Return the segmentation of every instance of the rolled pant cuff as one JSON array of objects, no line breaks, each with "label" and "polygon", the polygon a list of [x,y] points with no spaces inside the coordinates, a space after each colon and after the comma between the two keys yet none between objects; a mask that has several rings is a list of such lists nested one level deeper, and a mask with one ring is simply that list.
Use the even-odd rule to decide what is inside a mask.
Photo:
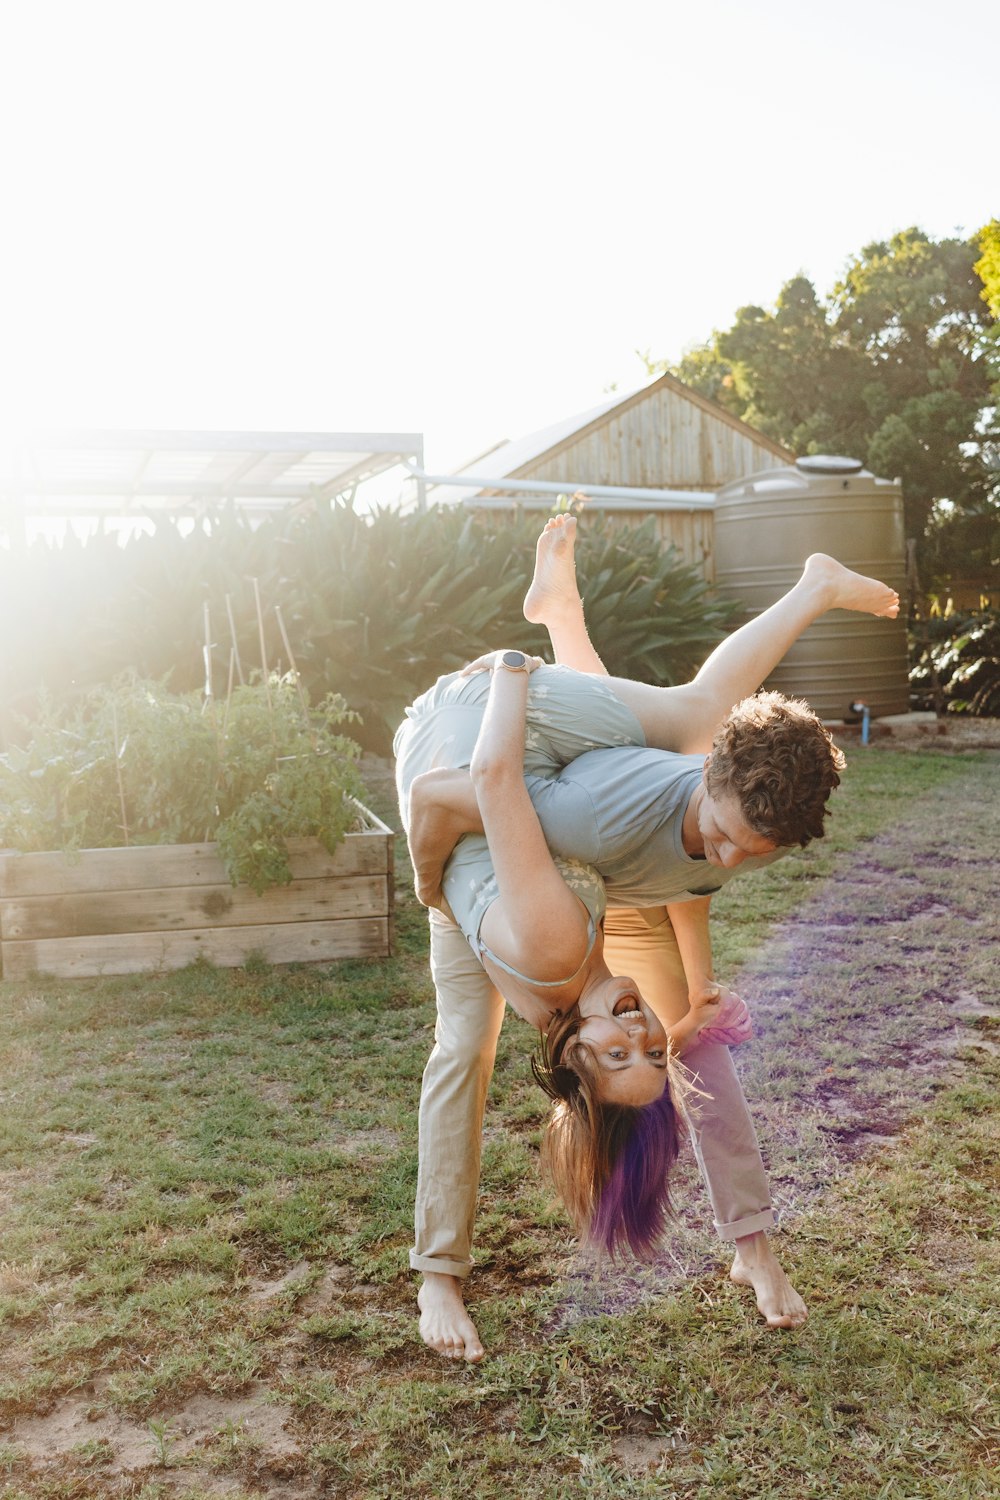
[{"label": "rolled pant cuff", "polygon": [[769,1208],[732,1223],[722,1224],[716,1223],[715,1227],[722,1240],[730,1241],[775,1228],[777,1224],[777,1217],[773,1209]]},{"label": "rolled pant cuff", "polygon": [[472,1268],[472,1262],[452,1260],[442,1257],[425,1256],[418,1254],[415,1249],[411,1249],[409,1255],[409,1261],[411,1269],[423,1273],[435,1273],[454,1276],[463,1279],[467,1278]]}]

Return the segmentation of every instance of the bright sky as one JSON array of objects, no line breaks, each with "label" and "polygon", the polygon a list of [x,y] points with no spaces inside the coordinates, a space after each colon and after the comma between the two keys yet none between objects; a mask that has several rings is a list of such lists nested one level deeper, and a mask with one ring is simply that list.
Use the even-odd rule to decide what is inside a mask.
[{"label": "bright sky", "polygon": [[3,232],[0,236],[0,410],[10,426],[424,431],[428,469],[448,471],[490,446],[595,404],[614,381],[624,391],[646,379],[635,350],[674,359],[749,302],[772,303],[783,281],[802,269],[824,293],[861,245],[915,222],[936,236],[975,229],[1000,211],[995,152],[1000,6],[978,0],[950,9],[937,0],[841,0],[835,7],[796,0],[503,0],[64,0],[5,5],[0,31]]}]

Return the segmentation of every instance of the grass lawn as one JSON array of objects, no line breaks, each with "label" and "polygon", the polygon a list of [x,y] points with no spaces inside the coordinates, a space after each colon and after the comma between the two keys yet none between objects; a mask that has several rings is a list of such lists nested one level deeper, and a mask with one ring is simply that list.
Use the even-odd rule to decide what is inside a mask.
[{"label": "grass lawn", "polygon": [[719,971],[751,1001],[759,1032],[740,1062],[784,1217],[778,1249],[812,1312],[801,1331],[768,1333],[746,1291],[731,1286],[696,1175],[685,1165],[681,1220],[655,1267],[584,1263],[537,1173],[537,1148],[545,1101],[527,1073],[527,1030],[513,1017],[504,1029],[488,1115],[478,1257],[469,1297],[490,1355],[481,1366],[455,1368],[417,1343],[409,1249],[419,1083],[434,1024],[422,912],[402,886],[397,957],[384,962],[218,972],[206,967],[136,980],[6,982],[0,989],[3,1112],[0,1157],[0,1496],[460,1497],[555,1500],[559,1497],[984,1497],[997,1494],[997,957],[998,758],[855,748],[828,840],[723,892],[715,921]]}]

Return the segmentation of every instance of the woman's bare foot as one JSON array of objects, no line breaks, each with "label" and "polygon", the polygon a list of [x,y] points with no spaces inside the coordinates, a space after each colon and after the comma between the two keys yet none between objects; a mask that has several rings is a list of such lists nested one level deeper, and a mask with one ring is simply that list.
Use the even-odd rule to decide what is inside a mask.
[{"label": "woman's bare foot", "polygon": [[583,612],[576,577],[574,552],[577,529],[576,517],[565,512],[548,519],[537,543],[534,574],[524,601],[523,612],[527,621],[545,625],[550,629],[571,619],[576,624]]},{"label": "woman's bare foot", "polygon": [[807,557],[801,582],[820,591],[826,609],[837,608],[868,613],[881,617],[894,618],[898,615],[899,599],[896,591],[878,580],[866,577],[847,568],[828,555],[817,553]]},{"label": "woman's bare foot", "polygon": [[756,1294],[757,1306],[769,1326],[776,1328],[798,1328],[807,1318],[806,1304],[792,1286],[772,1250],[767,1235],[762,1232],[736,1240],[736,1256],[729,1276],[734,1283],[752,1287]]},{"label": "woman's bare foot", "polygon": [[465,1307],[461,1279],[455,1276],[436,1273],[424,1273],[424,1281],[418,1293],[420,1316],[419,1326],[422,1339],[428,1346],[448,1358],[476,1362],[482,1359],[485,1353],[476,1329]]}]

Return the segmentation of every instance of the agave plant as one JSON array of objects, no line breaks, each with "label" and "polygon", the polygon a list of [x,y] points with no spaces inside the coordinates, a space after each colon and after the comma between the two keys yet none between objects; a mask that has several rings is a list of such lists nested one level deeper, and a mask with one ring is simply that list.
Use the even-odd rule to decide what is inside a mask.
[{"label": "agave plant", "polygon": [[[407,703],[440,675],[499,643],[546,651],[545,632],[524,622],[520,606],[531,572],[540,516],[518,510],[486,517],[447,507],[407,516],[388,508],[366,517],[339,502],[308,515],[281,514],[255,528],[229,510],[186,534],[170,524],[121,546],[110,535],[0,554],[0,618],[7,648],[0,669],[0,716],[9,739],[12,711],[35,712],[42,688],[59,704],[127,670],[183,693],[204,686],[207,665],[216,696],[256,671],[283,671],[294,665],[314,702],[337,692],[364,720],[354,731],[365,746],[385,752]],[[722,634],[729,608],[712,600],[701,577],[660,544],[651,519],[632,529],[593,514],[582,517],[578,559],[592,637],[611,671],[663,684],[687,677]]]}]

